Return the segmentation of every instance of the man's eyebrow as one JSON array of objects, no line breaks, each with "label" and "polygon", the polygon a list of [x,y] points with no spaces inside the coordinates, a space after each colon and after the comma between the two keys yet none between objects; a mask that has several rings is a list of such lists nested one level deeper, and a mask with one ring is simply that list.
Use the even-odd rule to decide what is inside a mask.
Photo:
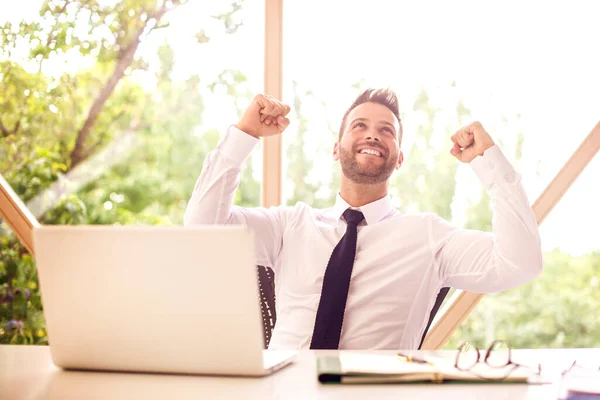
[{"label": "man's eyebrow", "polygon": [[[361,117],[357,117],[359,118],[355,118],[351,123],[351,125],[358,121],[370,122],[368,118]],[[378,121],[381,123],[391,126],[394,130],[395,131],[395,125],[387,121]]]},{"label": "man's eyebrow", "polygon": [[368,122],[369,120],[368,118],[360,117],[353,119],[351,123],[352,124],[353,124],[358,121],[364,121]]}]

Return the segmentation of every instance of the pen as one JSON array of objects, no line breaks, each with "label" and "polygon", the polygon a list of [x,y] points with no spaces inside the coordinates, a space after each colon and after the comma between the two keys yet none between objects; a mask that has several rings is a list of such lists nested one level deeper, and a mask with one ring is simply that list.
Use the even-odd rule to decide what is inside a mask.
[{"label": "pen", "polygon": [[424,358],[417,356],[410,355],[401,353],[397,353],[397,356],[407,362],[411,362],[418,363],[433,365],[433,363],[424,359]]}]

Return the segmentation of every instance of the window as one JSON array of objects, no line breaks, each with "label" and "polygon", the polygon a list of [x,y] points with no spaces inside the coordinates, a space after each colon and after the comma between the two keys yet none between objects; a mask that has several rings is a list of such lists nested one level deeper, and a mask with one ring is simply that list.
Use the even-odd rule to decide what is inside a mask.
[{"label": "window", "polygon": [[[473,119],[480,120],[520,173],[530,200],[534,201],[598,121],[600,83],[596,17],[600,6],[592,2],[543,6],[512,1],[491,5],[469,0],[444,3],[373,0],[367,8],[353,2],[304,0],[284,3],[283,100],[292,106],[291,125],[283,137],[283,198],[286,205],[304,201],[316,208],[332,206],[339,187],[340,170],[331,157],[342,116],[355,97],[366,87],[392,87],[400,97],[405,163],[395,175],[389,190],[395,206],[403,212],[435,212],[459,226],[491,230],[490,202],[468,165],[460,164],[449,155],[451,133]],[[263,1],[191,2],[161,10],[162,1],[102,1],[93,9],[80,0],[24,0],[2,11],[0,28],[0,172],[38,219],[47,224],[179,224],[205,157],[229,125],[235,123],[253,95],[263,91],[265,18]],[[559,245],[567,263],[579,263],[579,254],[592,252],[587,235],[562,236],[564,221],[551,214],[541,229],[546,253],[554,260],[553,246]],[[260,144],[244,167],[235,203],[244,206],[259,205],[262,176],[262,153]],[[486,298],[455,339],[468,335],[487,340],[475,329],[491,314],[500,322],[497,299],[522,299],[525,288]],[[555,212],[593,211],[589,198],[597,200],[598,192],[586,193],[581,189],[562,200]],[[539,330],[524,325],[520,345],[534,345]],[[564,335],[554,335],[556,345],[585,345]],[[567,315],[566,309],[548,307],[556,315]],[[570,248],[573,237],[584,250]],[[5,226],[0,239],[10,238]],[[547,330],[549,336],[557,332],[554,325]]]}]

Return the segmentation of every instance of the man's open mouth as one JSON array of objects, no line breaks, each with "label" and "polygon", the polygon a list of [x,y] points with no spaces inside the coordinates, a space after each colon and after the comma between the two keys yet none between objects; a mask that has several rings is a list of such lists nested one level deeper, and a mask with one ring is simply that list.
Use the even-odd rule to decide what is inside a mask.
[{"label": "man's open mouth", "polygon": [[366,154],[379,157],[383,157],[383,153],[382,151],[371,148],[364,148],[358,151],[359,154]]}]

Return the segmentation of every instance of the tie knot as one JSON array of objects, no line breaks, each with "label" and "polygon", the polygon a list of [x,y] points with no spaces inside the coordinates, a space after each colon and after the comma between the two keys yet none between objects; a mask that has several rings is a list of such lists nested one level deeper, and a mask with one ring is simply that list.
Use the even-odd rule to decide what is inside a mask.
[{"label": "tie knot", "polygon": [[364,219],[364,217],[363,213],[357,210],[353,210],[349,208],[343,213],[343,217],[349,225],[351,223],[357,225]]}]

